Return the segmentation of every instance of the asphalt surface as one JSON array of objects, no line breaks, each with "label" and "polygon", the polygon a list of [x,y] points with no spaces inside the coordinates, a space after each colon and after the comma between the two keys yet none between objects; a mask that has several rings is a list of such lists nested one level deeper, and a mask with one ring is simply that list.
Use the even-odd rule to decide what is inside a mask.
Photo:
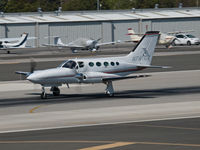
[{"label": "asphalt surface", "polygon": [[174,120],[156,121],[148,122],[132,123],[128,123],[112,125],[103,125],[87,127],[72,128],[51,130],[45,130],[41,131],[13,133],[5,134],[0,134],[0,148],[3,150],[11,150],[15,149],[20,150],[27,150],[25,149],[34,150],[40,150],[44,149],[53,150],[57,149],[62,150],[67,150],[65,149],[74,150],[80,149],[85,150],[100,150],[104,149],[121,150],[131,150],[135,149],[140,150],[181,150],[199,150],[200,146],[200,130],[199,126],[200,122],[200,118],[193,119],[182,119]]}]

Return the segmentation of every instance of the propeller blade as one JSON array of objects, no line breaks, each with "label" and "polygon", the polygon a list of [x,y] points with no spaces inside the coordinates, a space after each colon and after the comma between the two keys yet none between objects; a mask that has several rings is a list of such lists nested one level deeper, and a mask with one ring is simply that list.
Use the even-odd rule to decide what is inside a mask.
[{"label": "propeller blade", "polygon": [[30,63],[30,73],[33,73],[35,69],[37,64],[34,60],[35,59],[31,58]]}]

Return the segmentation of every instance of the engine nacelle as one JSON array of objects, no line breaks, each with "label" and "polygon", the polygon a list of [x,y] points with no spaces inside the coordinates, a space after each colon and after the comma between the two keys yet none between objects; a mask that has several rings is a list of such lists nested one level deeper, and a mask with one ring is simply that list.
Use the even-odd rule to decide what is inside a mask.
[{"label": "engine nacelle", "polygon": [[82,76],[82,82],[87,83],[102,83],[102,79],[112,77],[119,77],[117,75],[104,73],[98,72],[90,72],[86,73],[83,73]]},{"label": "engine nacelle", "polygon": [[87,83],[101,83],[102,81],[102,76],[98,75],[98,73],[85,73],[87,74],[83,74],[82,77],[82,82]]}]

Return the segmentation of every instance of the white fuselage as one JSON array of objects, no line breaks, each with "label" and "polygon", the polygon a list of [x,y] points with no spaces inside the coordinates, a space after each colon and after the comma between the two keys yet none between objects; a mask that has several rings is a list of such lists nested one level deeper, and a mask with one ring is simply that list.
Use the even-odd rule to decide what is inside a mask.
[{"label": "white fuselage", "polygon": [[[139,70],[144,69],[144,67],[137,67],[127,61],[126,57],[110,57],[106,58],[102,58],[84,59],[75,59],[69,60],[65,62],[60,66],[56,68],[38,71],[36,71],[27,78],[29,80],[34,83],[36,83],[40,84],[44,86],[50,86],[55,85],[53,86],[69,83],[102,83],[102,78],[113,77],[125,76]],[[71,61],[75,62],[75,66],[72,68],[68,68],[64,67],[65,64],[70,61]]]}]

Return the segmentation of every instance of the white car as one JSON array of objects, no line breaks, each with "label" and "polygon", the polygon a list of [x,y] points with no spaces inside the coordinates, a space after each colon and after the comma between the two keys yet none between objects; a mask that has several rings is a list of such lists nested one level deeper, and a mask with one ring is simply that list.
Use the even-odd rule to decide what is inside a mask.
[{"label": "white car", "polygon": [[190,45],[194,44],[199,45],[200,43],[200,42],[199,38],[196,37],[190,34],[178,34],[177,33],[176,38],[172,44],[173,45]]}]

